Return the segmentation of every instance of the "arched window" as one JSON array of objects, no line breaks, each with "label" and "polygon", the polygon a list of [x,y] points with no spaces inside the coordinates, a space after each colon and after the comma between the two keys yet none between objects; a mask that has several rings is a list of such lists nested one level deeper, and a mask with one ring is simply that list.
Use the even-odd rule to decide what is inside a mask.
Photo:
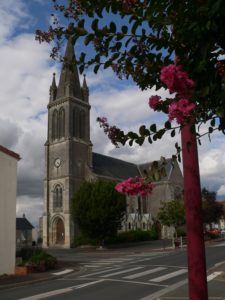
[{"label": "arched window", "polygon": [[64,108],[60,108],[59,113],[59,138],[61,138],[65,137],[65,112]]},{"label": "arched window", "polygon": [[54,191],[53,192],[53,206],[54,210],[57,210],[62,209],[63,203],[63,192],[62,188],[58,183],[55,187]]},{"label": "arched window", "polygon": [[54,110],[52,120],[52,140],[58,139],[59,134],[58,133],[58,111],[56,110]]},{"label": "arched window", "polygon": [[79,112],[78,108],[74,108],[73,113],[73,136],[75,137],[79,137]]},{"label": "arched window", "polygon": [[82,139],[86,138],[85,137],[85,114],[84,110],[81,110],[79,114],[79,137]]}]

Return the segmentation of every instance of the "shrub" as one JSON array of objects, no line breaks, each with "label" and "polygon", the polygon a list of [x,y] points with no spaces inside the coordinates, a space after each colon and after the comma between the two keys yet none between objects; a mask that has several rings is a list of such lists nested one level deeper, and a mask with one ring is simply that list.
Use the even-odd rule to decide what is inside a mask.
[{"label": "shrub", "polygon": [[158,233],[158,229],[154,226],[152,226],[151,230],[145,231],[139,229],[137,230],[133,230],[125,232],[121,232],[117,234],[118,235],[114,237],[106,240],[106,244],[128,243],[133,242],[137,242],[154,240],[158,239],[159,235]]},{"label": "shrub", "polygon": [[89,238],[82,234],[81,234],[77,236],[76,236],[73,243],[73,247],[76,247],[84,245],[97,245],[97,241],[98,240]]},{"label": "shrub", "polygon": [[38,253],[37,253],[30,257],[29,261],[28,259],[28,264],[34,265],[35,266],[39,266],[44,264],[45,268],[47,269],[51,269],[55,268],[55,267],[57,263],[57,259],[51,255],[43,251],[42,251]]},{"label": "shrub", "polygon": [[43,249],[37,248],[28,247],[24,247],[22,248],[16,252],[16,257],[21,257],[23,261],[29,260],[34,254],[37,254],[43,251],[41,250]]}]

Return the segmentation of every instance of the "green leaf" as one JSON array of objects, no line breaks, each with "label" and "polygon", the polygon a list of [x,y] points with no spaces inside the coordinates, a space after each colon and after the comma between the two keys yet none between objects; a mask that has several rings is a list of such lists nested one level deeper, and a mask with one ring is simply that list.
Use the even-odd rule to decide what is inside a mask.
[{"label": "green leaf", "polygon": [[80,74],[82,74],[84,70],[84,65],[80,65],[79,68]]},{"label": "green leaf", "polygon": [[131,29],[132,34],[134,34],[135,36],[136,32],[136,31],[139,25],[139,21],[137,21],[139,20],[135,21]]},{"label": "green leaf", "polygon": [[128,27],[124,25],[125,26],[122,26],[121,30],[123,34],[127,34],[128,30]]},{"label": "green leaf", "polygon": [[144,142],[145,138],[144,137],[140,137],[134,141],[138,144],[139,144],[140,147]]},{"label": "green leaf", "polygon": [[83,51],[80,55],[79,61],[83,63],[85,60],[86,55]]},{"label": "green leaf", "polygon": [[213,118],[210,123],[212,127],[213,126],[214,128],[215,124],[215,118]]},{"label": "green leaf", "polygon": [[171,137],[174,137],[176,133],[174,128],[171,132]]},{"label": "green leaf", "polygon": [[83,28],[84,28],[84,25],[85,21],[86,20],[82,19],[78,22],[77,26],[78,24],[78,27]]},{"label": "green leaf", "polygon": [[149,135],[148,140],[148,141],[151,145],[153,143],[151,137]]},{"label": "green leaf", "polygon": [[209,127],[208,130],[209,133],[212,133],[213,131],[213,127]]},{"label": "green leaf", "polygon": [[167,130],[171,129],[171,122],[170,121],[166,121],[164,125],[166,129],[169,129]]},{"label": "green leaf", "polygon": [[110,25],[110,31],[113,33],[117,32],[116,31],[116,26],[114,22],[111,22]]},{"label": "green leaf", "polygon": [[86,36],[84,42],[85,45],[88,45],[94,38],[94,34],[90,34]]},{"label": "green leaf", "polygon": [[91,27],[95,32],[98,28],[98,19],[94,19],[94,21],[92,23]]},{"label": "green leaf", "polygon": [[110,60],[109,60],[105,62],[104,65],[104,69],[105,69],[112,65],[112,61]]},{"label": "green leaf", "polygon": [[97,64],[94,68],[94,72],[96,75],[100,67],[100,64]]},{"label": "green leaf", "polygon": [[154,134],[157,130],[156,124],[152,124],[150,127],[150,131],[154,132]]},{"label": "green leaf", "polygon": [[157,133],[157,138],[160,139],[161,139],[165,132],[165,129],[160,129]]}]

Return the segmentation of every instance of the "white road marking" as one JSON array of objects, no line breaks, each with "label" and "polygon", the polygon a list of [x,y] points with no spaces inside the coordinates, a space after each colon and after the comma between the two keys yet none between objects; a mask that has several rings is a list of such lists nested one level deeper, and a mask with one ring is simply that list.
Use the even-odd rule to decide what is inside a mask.
[{"label": "white road marking", "polygon": [[73,271],[73,269],[66,269],[66,270],[54,273],[50,273],[53,275],[61,275],[69,273]]},{"label": "white road marking", "polygon": [[161,281],[169,279],[185,273],[187,273],[188,270],[186,269],[181,269],[179,270],[165,275],[155,278],[154,278],[148,281],[158,282],[162,282]]},{"label": "white road marking", "polygon": [[81,284],[77,286],[73,286],[70,288],[74,289],[78,289],[89,286],[95,284],[99,283],[104,281],[104,279],[100,279],[100,280],[95,281],[83,284]]},{"label": "white road marking", "polygon": [[91,276],[100,274],[105,273],[109,271],[115,271],[119,269],[120,268],[110,268],[112,269],[107,269],[106,271],[106,269],[102,271],[100,271],[93,273],[88,274],[80,276],[80,277],[84,278],[82,277],[91,277]]},{"label": "white road marking", "polygon": [[[97,262],[98,261],[93,261],[93,264],[102,265],[108,265],[113,263],[111,262],[105,262],[101,261]],[[91,261],[91,263],[92,263],[92,262]]]},{"label": "white road marking", "polygon": [[154,293],[146,296],[147,297],[145,297],[138,300],[155,300],[159,298],[161,296],[165,295],[165,294],[170,292],[182,286],[187,283],[187,279],[184,280],[170,286],[168,286],[164,289],[161,289],[161,290]]},{"label": "white road marking", "polygon": [[130,275],[122,278],[126,279],[133,279],[144,276],[150,274],[161,271],[161,270],[165,270],[165,268],[163,267],[158,267],[156,268],[142,272],[134,274],[135,275]]},{"label": "white road marking", "polygon": [[54,296],[71,292],[76,289],[80,289],[91,285],[99,283],[103,281],[104,281],[104,279],[100,279],[102,280],[99,280],[87,283],[74,286],[73,286],[66,288],[61,289],[48,292],[39,294],[29,297],[18,299],[21,300],[38,300],[43,299]]},{"label": "white road marking", "polygon": [[216,277],[220,275],[222,272],[213,272],[213,273],[208,276],[207,275],[207,280],[208,282],[212,280]]},{"label": "white road marking", "polygon": [[222,242],[224,243],[214,245],[210,245],[210,247],[220,247],[225,246],[225,242]]},{"label": "white road marking", "polygon": [[48,292],[40,294],[35,295],[30,297],[18,299],[21,300],[36,300],[43,299],[53,296],[62,294],[67,293],[72,291],[72,289],[70,288],[63,288],[65,289],[61,289]]},{"label": "white road marking", "polygon": [[131,281],[119,279],[115,279],[109,278],[111,279],[104,279],[105,281],[114,282],[122,282],[127,283],[132,285],[133,284],[143,285],[154,286],[164,287],[168,287],[168,285],[163,284],[159,284],[155,283],[135,281],[133,280]]},{"label": "white road marking", "polygon": [[96,265],[85,265],[84,263],[84,267],[91,268],[101,267],[102,266]]},{"label": "white road marking", "polygon": [[134,268],[128,269],[112,273],[105,275],[100,276],[100,277],[104,277],[105,278],[121,274],[126,273],[140,269],[143,269],[143,267],[136,267]]}]

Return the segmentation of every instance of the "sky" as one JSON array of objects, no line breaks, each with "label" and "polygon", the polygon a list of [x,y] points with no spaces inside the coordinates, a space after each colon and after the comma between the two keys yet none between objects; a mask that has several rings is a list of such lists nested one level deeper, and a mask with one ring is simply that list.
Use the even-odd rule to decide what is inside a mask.
[{"label": "sky", "polygon": [[[0,91],[0,144],[20,154],[21,158],[18,165],[17,217],[24,215],[37,227],[39,218],[42,214],[43,202],[44,154],[44,145],[47,134],[47,106],[49,99],[49,89],[52,79],[52,74],[56,71],[56,79],[59,79],[61,65],[50,58],[50,44],[39,44],[35,39],[35,30],[39,28],[46,29],[51,21],[51,0],[2,0],[0,4],[0,56],[1,60],[0,77],[1,86]],[[116,125],[125,131],[133,130],[137,131],[141,124],[149,125],[156,122],[160,124],[167,120],[167,116],[152,111],[148,105],[148,98],[155,93],[154,89],[141,92],[131,81],[119,80],[111,71],[107,70],[96,75],[87,71],[87,81],[90,91],[91,119],[91,140],[93,144],[93,151],[135,163],[142,163],[160,159],[161,155],[168,158],[175,153],[174,142],[180,142],[179,134],[172,140],[169,135],[152,145],[146,143],[141,147],[137,145],[131,147],[127,146],[116,148],[112,145],[96,122],[97,116],[106,116],[110,124]],[[224,135],[216,133],[210,143],[207,137],[202,139],[202,144],[199,148],[199,160],[201,179],[201,185],[211,191],[216,191],[219,200],[225,199],[225,150]],[[161,90],[156,93],[162,96],[168,95],[166,90]]]}]

